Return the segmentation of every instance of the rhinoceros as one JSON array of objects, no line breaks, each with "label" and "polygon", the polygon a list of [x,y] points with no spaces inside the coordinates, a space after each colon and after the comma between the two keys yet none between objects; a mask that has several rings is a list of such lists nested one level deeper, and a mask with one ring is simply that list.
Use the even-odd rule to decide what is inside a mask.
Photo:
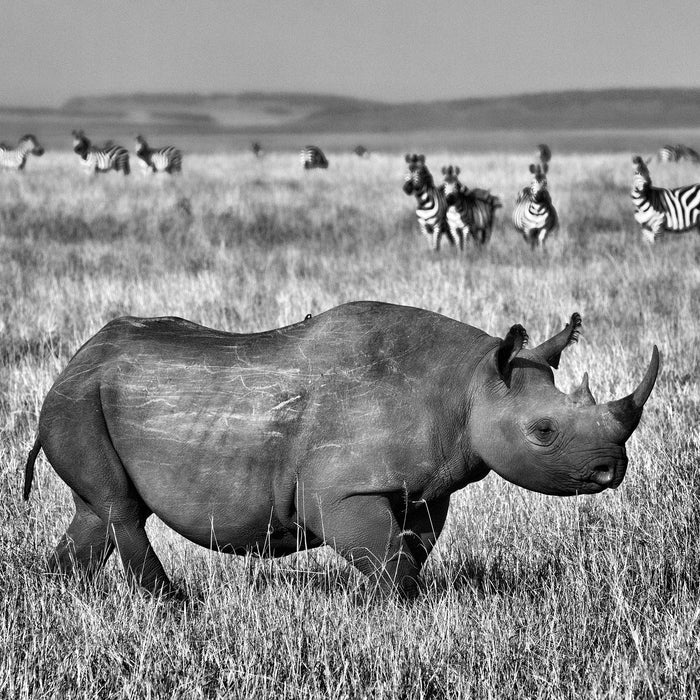
[{"label": "rhinoceros", "polygon": [[551,495],[594,494],[621,484],[628,462],[624,445],[637,425],[658,373],[659,355],[656,345],[644,379],[628,397],[597,406],[585,378],[568,396],[555,388],[553,372],[565,347],[577,340],[582,319],[575,313],[562,331],[530,350],[526,330],[514,324],[502,339],[429,310],[369,301],[347,303],[293,325],[261,333],[237,334],[211,329],[180,318],[120,318],[110,322],[80,348],[52,386],[41,408],[38,434],[26,465],[24,498],[28,498],[37,455],[42,447],[53,468],[72,490],[76,513],[49,561],[53,571],[95,574],[116,545],[129,579],[152,593],[177,594],[149,542],[144,525],[152,513],[181,535],[202,546],[227,552],[277,556],[328,544],[369,577],[380,594],[415,595],[418,575],[445,524],[451,493],[494,472],[518,486]]}]

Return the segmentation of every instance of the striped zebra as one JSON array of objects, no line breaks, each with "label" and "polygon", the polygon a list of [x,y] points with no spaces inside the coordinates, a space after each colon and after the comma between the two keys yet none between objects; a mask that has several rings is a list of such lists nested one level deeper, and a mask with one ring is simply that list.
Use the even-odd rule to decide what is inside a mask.
[{"label": "striped zebra", "polygon": [[540,164],[530,164],[529,170],[533,176],[530,185],[522,189],[518,194],[512,216],[513,223],[533,249],[543,244],[548,236],[558,228],[558,216],[547,187],[546,171],[548,161]]},{"label": "striped zebra", "polygon": [[452,237],[459,242],[459,248],[463,250],[466,237],[470,236],[479,245],[486,244],[490,239],[495,218],[496,209],[502,206],[500,199],[492,194],[488,190],[478,189],[470,189],[461,183],[459,179],[460,167],[449,165],[442,168],[444,179],[442,186],[442,191],[448,208],[446,216]]},{"label": "striped zebra", "polygon": [[321,168],[324,169],[328,167],[328,161],[322,150],[318,147],[313,145],[308,145],[300,150],[300,160],[302,165],[305,170],[317,168]]},{"label": "striped zebra", "polygon": [[672,145],[667,144],[660,148],[657,155],[659,162],[672,162],[674,163],[686,160],[692,163],[696,163],[700,162],[700,154],[692,148],[682,144]]},{"label": "striped zebra", "polygon": [[631,195],[635,210],[634,218],[641,225],[643,235],[646,241],[652,243],[664,237],[664,233],[679,233],[692,229],[699,229],[700,211],[700,183],[671,189],[653,187],[646,162],[638,155],[632,159],[635,166]]},{"label": "striped zebra", "polygon": [[357,156],[361,158],[369,158],[371,152],[367,148],[360,144],[353,149],[353,153]]},{"label": "striped zebra", "polygon": [[150,148],[145,138],[141,135],[137,135],[135,145],[135,153],[144,172],[165,172],[169,174],[182,171],[182,155],[181,151],[173,146],[166,146],[158,148]]},{"label": "striped zebra", "polygon": [[44,154],[44,148],[40,145],[35,136],[31,134],[27,134],[20,139],[16,148],[13,148],[5,143],[0,144],[0,167],[6,169],[23,170],[25,166],[28,155],[40,156]]},{"label": "striped zebra", "polygon": [[82,130],[72,131],[73,139],[73,150],[82,160],[87,173],[106,172],[110,170],[121,171],[125,176],[130,173],[129,154],[126,148],[114,144],[110,141],[100,147],[93,146]]},{"label": "striped zebra", "polygon": [[421,233],[429,240],[434,234],[434,250],[439,252],[442,235],[446,236],[450,244],[454,243],[446,218],[447,206],[442,190],[434,186],[433,178],[426,165],[424,155],[406,154],[405,158],[408,168],[403,187],[404,194],[415,196],[417,202],[416,213],[418,223]]}]

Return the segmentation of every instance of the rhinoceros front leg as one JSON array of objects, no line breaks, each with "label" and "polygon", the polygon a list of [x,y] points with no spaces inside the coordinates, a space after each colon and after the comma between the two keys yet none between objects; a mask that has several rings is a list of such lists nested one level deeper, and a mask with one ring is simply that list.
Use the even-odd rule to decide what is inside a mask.
[{"label": "rhinoceros front leg", "polygon": [[449,496],[431,501],[421,501],[413,503],[404,511],[403,518],[404,524],[402,533],[404,542],[408,546],[419,569],[423,566],[444,526],[448,512],[450,500]]},{"label": "rhinoceros front leg", "polygon": [[110,538],[107,523],[97,516],[74,491],[73,495],[76,511],[74,517],[66,532],[61,538],[49,560],[48,565],[50,571],[71,575],[77,571],[81,571],[88,581],[98,572],[113,551],[114,545]]},{"label": "rhinoceros front leg", "polygon": [[349,497],[322,513],[322,525],[324,541],[331,546],[374,582],[382,595],[398,594],[409,599],[417,594],[417,579],[420,569],[409,547],[404,545],[403,533],[386,497],[377,495],[359,495]]}]

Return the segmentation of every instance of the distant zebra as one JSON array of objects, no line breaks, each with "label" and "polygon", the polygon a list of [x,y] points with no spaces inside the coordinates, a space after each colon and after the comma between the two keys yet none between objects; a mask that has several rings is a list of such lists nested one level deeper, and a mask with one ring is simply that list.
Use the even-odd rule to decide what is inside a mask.
[{"label": "distant zebra", "polygon": [[442,190],[447,206],[446,218],[452,237],[459,242],[460,250],[464,249],[465,238],[469,236],[479,245],[486,244],[490,239],[495,218],[495,211],[502,206],[500,199],[492,194],[488,190],[478,189],[471,190],[459,181],[460,167],[449,165],[442,168],[444,179]]},{"label": "distant zebra", "polygon": [[368,149],[362,145],[357,145],[353,150],[354,154],[361,158],[369,158],[370,154]]},{"label": "distant zebra", "polygon": [[40,145],[35,136],[31,134],[27,134],[20,139],[16,148],[13,148],[5,143],[0,144],[0,167],[7,169],[22,170],[24,169],[28,155],[40,156],[44,154],[44,148]]},{"label": "distant zebra", "polygon": [[682,144],[672,145],[667,144],[660,148],[657,155],[660,162],[679,162],[685,160],[695,163],[700,162],[700,154],[692,148]]},{"label": "distant zebra", "polygon": [[182,168],[182,155],[181,151],[173,146],[166,146],[158,148],[150,148],[144,137],[137,134],[135,146],[135,153],[142,167],[145,172],[165,172],[171,174],[175,172],[181,172]]},{"label": "distant zebra", "polygon": [[82,159],[84,167],[88,173],[106,172],[110,170],[121,171],[125,176],[130,173],[129,154],[126,148],[108,142],[102,147],[93,146],[82,130],[72,131],[73,139],[73,151]]},{"label": "distant zebra", "polygon": [[302,165],[305,170],[317,168],[321,168],[324,169],[328,167],[328,161],[322,150],[318,147],[313,145],[308,145],[301,149],[300,156],[300,160]]},{"label": "distant zebra", "polygon": [[429,239],[434,235],[434,251],[439,251],[442,235],[446,236],[450,243],[455,244],[446,219],[447,205],[442,191],[434,185],[433,177],[425,164],[425,156],[416,154],[406,154],[405,158],[409,171],[405,177],[403,188],[405,194],[415,196],[417,201],[416,214],[418,223],[421,233]]},{"label": "distant zebra", "polygon": [[694,184],[673,189],[653,187],[647,165],[639,155],[632,158],[635,166],[631,195],[635,209],[634,219],[641,225],[644,239],[651,243],[664,237],[665,232],[680,233],[694,228],[699,229],[700,211],[700,184]]},{"label": "distant zebra", "polygon": [[552,155],[551,150],[547,144],[539,144],[537,147],[537,158],[543,173],[546,174],[548,171],[549,165]]},{"label": "distant zebra", "polygon": [[264,154],[262,146],[258,141],[253,141],[251,144],[251,150],[253,154],[256,158],[261,158]]},{"label": "distant zebra", "polygon": [[522,189],[518,194],[512,216],[513,223],[533,249],[543,244],[548,236],[558,228],[558,216],[547,188],[547,179],[545,173],[547,166],[547,161],[542,164],[530,164],[529,169],[533,176],[530,185]]}]

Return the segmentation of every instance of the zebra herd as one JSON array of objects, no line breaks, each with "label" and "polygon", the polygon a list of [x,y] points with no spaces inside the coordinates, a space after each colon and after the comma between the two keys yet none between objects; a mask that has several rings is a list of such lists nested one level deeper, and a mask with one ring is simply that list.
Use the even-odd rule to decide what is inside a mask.
[{"label": "zebra herd", "polygon": [[[497,209],[502,207],[501,199],[484,189],[469,189],[458,178],[461,169],[457,166],[449,165],[442,167],[443,182],[436,186],[422,154],[405,154],[408,171],[404,179],[403,192],[416,197],[416,215],[421,232],[433,241],[435,250],[439,252],[442,236],[463,250],[469,237],[479,246],[486,244],[490,239]],[[515,226],[532,248],[541,246],[549,235],[558,228],[558,217],[547,188],[546,174],[552,151],[543,143],[538,148],[539,164],[530,164],[531,182],[518,193],[512,217]]]},{"label": "zebra herd", "polygon": [[[449,164],[441,169],[445,180],[437,187],[422,155],[406,154],[405,158],[408,169],[402,189],[406,194],[415,196],[417,205],[415,211],[420,231],[433,242],[434,249],[439,252],[442,236],[462,250],[469,237],[480,247],[490,240],[496,209],[502,206],[499,198],[482,189],[469,189],[458,180],[460,168]],[[638,156],[633,157],[634,170],[631,196],[634,207],[634,218],[641,227],[643,236],[647,242],[654,243],[669,233],[680,233],[694,229],[700,232],[700,183],[672,189],[653,187],[647,161]],[[531,176],[530,184],[518,192],[512,214],[513,225],[532,248],[540,247],[559,226],[559,218],[548,190],[547,175],[552,152],[547,145],[541,143],[538,147],[538,163],[531,163],[529,169]],[[692,149],[679,146],[676,153],[695,153]]]},{"label": "zebra herd", "polygon": [[[72,134],[73,138],[73,152],[79,156],[85,169],[89,173],[107,172],[113,170],[129,176],[131,170],[128,149],[109,141],[100,146],[94,145],[82,130],[74,130]],[[160,148],[150,148],[144,137],[138,134],[135,145],[135,154],[144,171],[173,173],[182,171],[182,152],[171,145]],[[23,170],[29,155],[42,156],[45,151],[34,135],[28,134],[19,140],[17,147],[13,148],[5,143],[0,143],[0,168],[19,170]]]},{"label": "zebra herd", "polygon": [[[487,244],[491,237],[497,209],[502,207],[501,199],[483,188],[470,189],[459,180],[460,168],[452,164],[442,167],[443,182],[436,186],[422,154],[405,155],[408,171],[404,179],[403,192],[416,198],[415,212],[420,232],[433,242],[434,249],[439,251],[442,238],[464,250],[466,242],[471,239],[478,247]],[[644,239],[653,244],[667,233],[679,233],[693,229],[700,230],[700,183],[672,189],[653,187],[648,167],[651,158],[644,160],[638,155],[633,158],[634,169],[631,196],[635,210],[634,217],[641,227]],[[552,153],[547,144],[539,144],[536,163],[530,163],[531,182],[517,193],[512,215],[512,223],[532,248],[540,247],[559,226],[559,218],[548,189],[547,174]],[[99,146],[92,143],[82,130],[74,130],[73,135],[73,148],[88,173],[115,171],[127,175],[131,172],[128,149],[109,141]],[[134,152],[144,172],[173,174],[182,171],[182,152],[172,145],[152,149],[143,136],[137,135]],[[42,156],[44,149],[33,134],[26,134],[14,148],[4,142],[0,143],[0,169],[24,170],[29,155]],[[679,145],[661,147],[657,155],[659,161],[674,162],[685,160],[700,162],[700,155],[690,147]],[[328,159],[318,146],[307,145],[299,152],[303,169],[328,168]],[[251,143],[251,150],[258,159],[265,153],[258,141]],[[370,152],[361,144],[352,150],[358,157],[367,158]]]}]

